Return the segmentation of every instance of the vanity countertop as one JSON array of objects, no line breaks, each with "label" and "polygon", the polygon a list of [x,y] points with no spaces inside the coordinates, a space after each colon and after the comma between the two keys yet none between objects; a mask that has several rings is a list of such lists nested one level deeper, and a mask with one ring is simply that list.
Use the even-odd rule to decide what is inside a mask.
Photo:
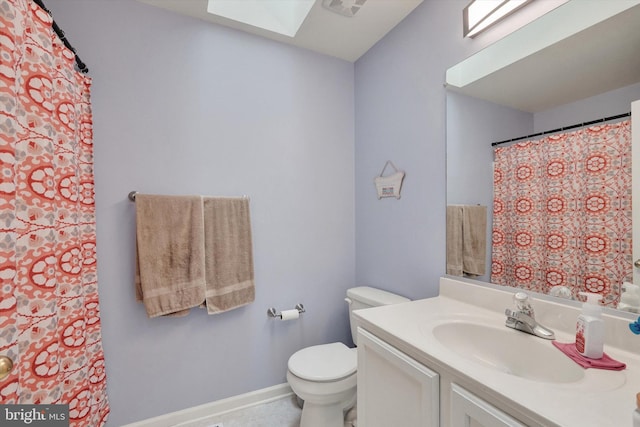
[{"label": "vanity countertop", "polygon": [[[604,315],[606,332],[604,352],[611,357],[626,364],[626,369],[621,371],[586,369],[583,378],[577,381],[556,383],[524,378],[482,364],[456,352],[442,344],[433,334],[434,327],[449,322],[476,322],[494,327],[503,327],[508,331],[505,335],[508,339],[510,333],[523,335],[559,352],[550,341],[504,327],[504,309],[512,307],[512,292],[452,279],[446,277],[441,279],[439,297],[361,310],[354,312],[359,325],[425,365],[479,393],[498,406],[507,407],[512,415],[529,425],[572,427],[631,427],[636,393],[640,392],[640,336],[633,335],[628,328],[629,318],[609,313]],[[581,309],[550,301],[534,299],[533,304],[538,322],[555,331],[557,341],[567,343],[575,341],[575,323]]]}]

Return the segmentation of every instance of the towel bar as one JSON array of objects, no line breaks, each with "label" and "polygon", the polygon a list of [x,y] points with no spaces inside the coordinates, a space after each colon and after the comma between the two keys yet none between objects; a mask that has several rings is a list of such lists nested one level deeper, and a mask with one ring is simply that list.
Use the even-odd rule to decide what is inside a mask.
[{"label": "towel bar", "polygon": [[[133,202],[135,202],[136,196],[138,193],[138,191],[134,191],[136,190],[132,191],[128,194],[128,199]],[[247,195],[243,195],[242,198],[246,199],[250,199],[249,198]]]},{"label": "towel bar", "polygon": [[[278,318],[282,319],[282,313],[278,312],[277,311],[274,307],[267,309],[267,313],[268,317],[274,318]],[[295,306],[295,309],[301,314],[305,312],[304,306],[300,303]]]}]

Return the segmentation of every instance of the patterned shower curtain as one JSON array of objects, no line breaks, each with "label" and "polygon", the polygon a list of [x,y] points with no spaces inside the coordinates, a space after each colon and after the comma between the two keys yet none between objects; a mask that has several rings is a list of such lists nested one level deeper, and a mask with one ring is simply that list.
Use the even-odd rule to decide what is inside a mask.
[{"label": "patterned shower curtain", "polygon": [[0,353],[13,359],[14,367],[9,376],[0,381],[0,404],[69,404],[70,425],[93,427],[103,425],[109,412],[101,335],[96,268],[96,248],[90,79],[74,70],[74,55],[62,43],[52,29],[52,18],[30,0],[0,0],[0,281]]},{"label": "patterned shower curtain", "polygon": [[631,166],[631,121],[627,120],[621,122],[594,126],[496,149],[494,172],[494,221],[492,239],[492,268],[491,279],[493,283],[512,286],[546,294],[555,286],[566,286],[575,299],[581,291],[598,293],[603,295],[603,305],[615,307],[619,299],[623,281],[632,281]]}]

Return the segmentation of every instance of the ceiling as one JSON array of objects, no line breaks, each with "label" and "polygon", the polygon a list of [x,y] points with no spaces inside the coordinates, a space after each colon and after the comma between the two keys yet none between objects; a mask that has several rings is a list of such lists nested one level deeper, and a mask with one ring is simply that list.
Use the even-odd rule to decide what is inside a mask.
[{"label": "ceiling", "polygon": [[[640,6],[636,0],[627,2],[624,10],[613,10],[608,18],[600,19],[604,14],[596,8],[615,9],[614,2],[599,2],[592,4],[595,13],[589,13],[589,8],[579,1],[569,2],[517,32],[471,57],[447,71],[447,85],[452,90],[524,111],[538,112],[640,82]],[[566,30],[568,35],[548,42],[542,40],[557,29],[561,32],[572,25],[569,20],[578,16],[575,30]]]},{"label": "ceiling", "polygon": [[[240,30],[278,41],[290,44],[349,61],[354,62],[374,45],[399,23],[416,7],[424,0],[368,0],[353,17],[346,17],[323,7],[322,0],[316,0],[304,22],[294,37],[289,37],[229,19],[207,13],[208,0],[137,0],[143,3],[169,10],[178,13]],[[263,0],[267,1],[280,1],[278,0]]]}]

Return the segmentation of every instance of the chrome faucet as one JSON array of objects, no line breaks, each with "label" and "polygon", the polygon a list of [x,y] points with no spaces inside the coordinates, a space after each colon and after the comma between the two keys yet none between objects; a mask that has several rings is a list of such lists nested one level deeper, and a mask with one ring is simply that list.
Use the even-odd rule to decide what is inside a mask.
[{"label": "chrome faucet", "polygon": [[535,319],[534,311],[529,301],[529,298],[527,294],[523,292],[519,292],[514,295],[516,310],[506,309],[505,314],[507,317],[505,325],[508,327],[537,336],[546,339],[555,339],[555,335],[553,331],[539,324]]}]

